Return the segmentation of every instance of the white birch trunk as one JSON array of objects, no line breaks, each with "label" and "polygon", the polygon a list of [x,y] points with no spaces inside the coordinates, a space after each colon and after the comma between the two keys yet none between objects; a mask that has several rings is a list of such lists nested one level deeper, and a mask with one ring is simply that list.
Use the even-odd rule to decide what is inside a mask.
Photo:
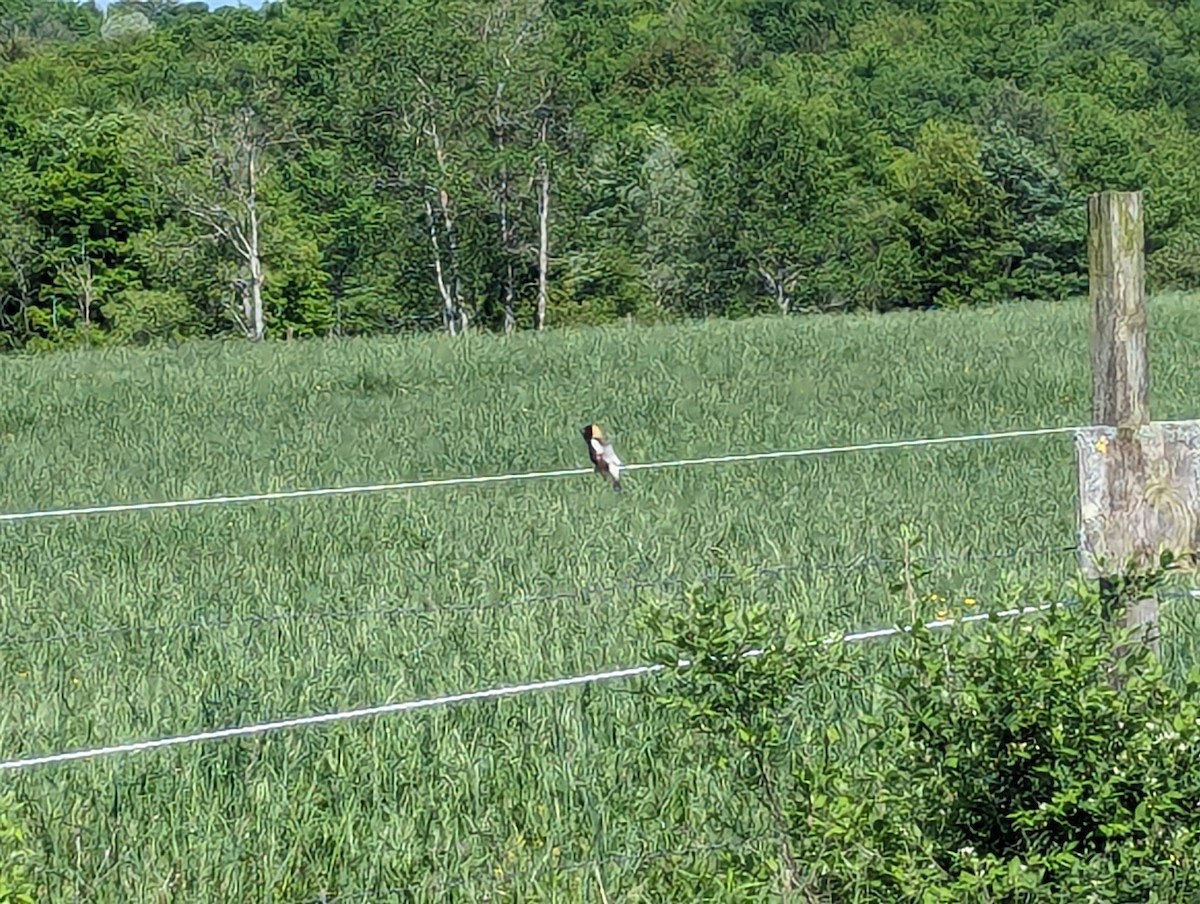
[{"label": "white birch trunk", "polygon": [[538,284],[536,318],[536,327],[538,331],[544,330],[548,297],[549,239],[550,185],[550,175],[548,163],[545,156],[546,125],[544,121],[541,128],[542,150],[543,154],[539,161],[540,175],[538,201],[539,235],[538,266]]},{"label": "white birch trunk", "polygon": [[437,288],[442,301],[443,317],[443,324],[449,335],[453,336],[457,335],[458,324],[453,295],[446,282],[438,236],[437,223],[432,203],[427,197],[424,202],[429,230]]},{"label": "white birch trunk", "polygon": [[247,197],[248,229],[249,235],[246,244],[247,262],[250,273],[250,293],[252,308],[252,319],[248,318],[248,323],[253,323],[253,332],[251,338],[257,342],[265,338],[265,324],[262,297],[263,271],[260,250],[260,233],[257,206],[257,170],[256,149],[251,145],[249,149]]}]

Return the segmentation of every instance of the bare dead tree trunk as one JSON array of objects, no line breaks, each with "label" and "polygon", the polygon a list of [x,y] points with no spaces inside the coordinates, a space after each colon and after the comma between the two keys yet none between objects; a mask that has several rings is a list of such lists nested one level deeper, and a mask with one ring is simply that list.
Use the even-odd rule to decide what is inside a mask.
[{"label": "bare dead tree trunk", "polygon": [[427,197],[424,201],[432,250],[436,281],[443,308],[443,325],[449,335],[453,336],[457,335],[458,327],[458,318],[453,296],[449,287],[446,283],[438,234],[438,226],[432,202]]},{"label": "bare dead tree trunk", "polygon": [[245,254],[250,274],[250,295],[252,307],[252,316],[253,332],[251,338],[260,342],[265,336],[265,326],[262,297],[263,271],[260,251],[259,228],[259,218],[257,206],[257,149],[247,135],[246,147],[248,152],[247,183],[247,198],[246,205],[248,233],[245,242]]},{"label": "bare dead tree trunk", "polygon": [[249,281],[250,319],[246,322],[250,325],[250,338],[256,341],[264,340],[265,334],[265,324],[262,297],[262,287],[263,279],[261,261],[256,253],[250,257],[249,267],[251,276]]},{"label": "bare dead tree trunk", "polygon": [[789,268],[785,265],[777,263],[770,267],[762,264],[759,268],[759,273],[768,291],[774,299],[781,314],[787,315],[790,311],[791,297],[798,274],[789,273]]},{"label": "bare dead tree trunk", "polygon": [[457,237],[449,196],[445,189],[439,189],[438,193],[448,249],[448,261],[449,291],[453,300],[453,312],[457,320],[458,333],[466,333],[469,328],[469,320],[462,296]]},{"label": "bare dead tree trunk", "polygon": [[506,262],[505,271],[504,302],[504,330],[506,334],[511,334],[516,328],[514,273],[514,266],[510,255]]},{"label": "bare dead tree trunk", "polygon": [[549,240],[550,186],[550,172],[546,155],[547,121],[543,120],[540,129],[541,153],[538,163],[539,175],[538,209],[539,231],[538,264],[538,286],[536,316],[536,328],[540,331],[544,329],[548,296]]},{"label": "bare dead tree trunk", "polygon": [[79,299],[81,315],[84,326],[91,326],[91,318],[94,301],[94,274],[90,258],[86,258],[80,267],[79,283],[80,287]]},{"label": "bare dead tree trunk", "polygon": [[253,334],[253,300],[250,292],[249,281],[238,278],[235,282],[235,287],[241,307],[241,311],[238,318],[240,327],[247,338],[251,338]]},{"label": "bare dead tree trunk", "polygon": [[253,307],[249,292],[249,281],[239,277],[234,277],[231,282],[235,297],[228,307],[228,313],[236,322],[242,334],[248,338],[252,335]]},{"label": "bare dead tree trunk", "polygon": [[[515,231],[510,217],[509,204],[510,182],[507,164],[502,161],[500,171],[499,205],[501,244],[506,259],[503,294],[504,332],[510,335],[516,327],[514,271],[513,262]],[[500,82],[496,89],[495,125],[497,146],[502,158],[506,148],[506,123],[503,115],[502,100],[504,82]]]},{"label": "bare dead tree trunk", "polygon": [[262,297],[262,289],[264,278],[260,249],[258,213],[251,202],[246,205],[248,215],[245,229],[239,224],[234,223],[227,226],[212,226],[215,233],[228,238],[240,256],[249,274],[249,279],[239,280],[236,286],[242,301],[241,326],[247,338],[258,342],[265,338],[265,322]]},{"label": "bare dead tree trunk", "polygon": [[79,252],[57,267],[57,274],[62,283],[70,290],[79,313],[80,323],[85,328],[91,325],[95,299],[95,273],[90,256],[87,252],[86,242],[81,239]]},{"label": "bare dead tree trunk", "polygon": [[62,272],[75,295],[82,324],[86,327],[92,324],[92,313],[95,301],[94,272],[91,259],[85,252],[81,258],[75,260],[70,267]]},{"label": "bare dead tree trunk", "polygon": [[429,201],[425,199],[427,214],[431,224],[431,237],[435,250],[435,268],[438,275],[439,291],[443,300],[443,319],[448,333],[454,336],[469,330],[469,317],[462,295],[462,283],[460,278],[457,233],[455,227],[452,199],[446,187],[449,180],[449,166],[434,112],[434,94],[424,79],[418,74],[416,79],[425,95],[425,103],[429,110],[429,116],[421,131],[429,138],[433,148],[439,176],[437,185],[432,188],[437,198],[442,228],[446,239],[446,260],[443,266],[432,207]]},{"label": "bare dead tree trunk", "polygon": [[268,169],[262,157],[263,150],[274,142],[262,133],[253,110],[248,108],[240,111],[232,123],[224,124],[211,120],[204,126],[208,132],[205,154],[213,184],[205,186],[184,186],[173,191],[182,195],[182,205],[188,215],[207,229],[212,240],[226,243],[236,254],[248,278],[235,280],[233,287],[240,302],[240,312],[234,307],[234,318],[249,340],[260,341],[265,338],[265,319],[262,292],[264,281],[261,241],[263,215],[258,203],[260,183]]}]

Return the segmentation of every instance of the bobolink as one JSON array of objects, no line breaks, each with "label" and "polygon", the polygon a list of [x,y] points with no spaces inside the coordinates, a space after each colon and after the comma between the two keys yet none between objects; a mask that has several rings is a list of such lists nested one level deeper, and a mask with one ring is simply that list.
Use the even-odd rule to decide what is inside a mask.
[{"label": "bobolink", "polygon": [[623,464],[613,449],[612,445],[606,438],[601,428],[595,424],[587,424],[581,431],[587,445],[589,456],[597,472],[611,480],[614,490],[621,491],[620,470]]}]

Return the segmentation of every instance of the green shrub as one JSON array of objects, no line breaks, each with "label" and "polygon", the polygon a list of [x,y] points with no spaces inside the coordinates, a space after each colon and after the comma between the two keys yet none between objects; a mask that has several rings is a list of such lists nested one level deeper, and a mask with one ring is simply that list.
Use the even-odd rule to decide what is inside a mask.
[{"label": "green shrub", "polygon": [[[865,648],[804,637],[794,620],[777,626],[744,585],[689,592],[683,610],[659,610],[647,619],[666,646],[671,684],[658,702],[682,714],[684,727],[711,742],[695,748],[738,784],[746,805],[729,831],[764,833],[776,839],[772,851],[738,866],[743,883],[821,900],[988,901],[1170,901],[1200,899],[1200,674],[1172,683],[1149,648],[1129,644],[1095,592],[1075,586],[1068,606],[1049,590],[1002,589],[997,610],[1037,606],[1042,612],[937,630],[918,625],[886,647]],[[912,566],[897,587],[916,608],[940,597],[919,592]],[[824,697],[857,703],[841,718],[811,703]],[[699,882],[712,891],[729,886],[728,862]],[[1142,577],[1152,585],[1162,578],[1158,571]],[[748,644],[764,654],[744,656]]]},{"label": "green shrub", "polygon": [[31,877],[33,853],[29,848],[22,829],[17,821],[18,806],[11,794],[0,796],[0,904],[34,904],[36,888]]},{"label": "green shrub", "polygon": [[[886,808],[894,831],[904,825],[916,843],[916,856],[894,858],[887,869],[862,861],[862,875],[883,888],[928,900],[1008,900],[1036,894],[1036,900],[1182,900],[1200,897],[1200,874],[1196,869],[1200,838],[1200,761],[1200,708],[1196,703],[1200,677],[1191,674],[1177,687],[1168,682],[1157,659],[1144,647],[1137,647],[1120,661],[1121,682],[1115,681],[1114,654],[1125,638],[1093,593],[1080,592],[1073,607],[1054,605],[1045,614],[937,636],[921,627],[893,652],[894,669],[882,689],[882,717],[874,723],[876,801]],[[931,897],[931,885],[943,890]]]}]

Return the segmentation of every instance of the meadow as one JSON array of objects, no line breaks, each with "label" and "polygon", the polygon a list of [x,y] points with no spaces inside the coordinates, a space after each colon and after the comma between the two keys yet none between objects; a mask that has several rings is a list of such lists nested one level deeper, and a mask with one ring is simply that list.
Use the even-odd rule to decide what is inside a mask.
[{"label": "meadow", "polygon": [[[634,614],[649,596],[667,601],[728,558],[763,571],[756,592],[773,606],[803,611],[816,635],[908,619],[888,591],[904,522],[921,529],[939,586],[985,603],[1000,577],[1068,579],[1076,563],[1072,437],[1061,436],[632,472],[617,495],[597,475],[360,495],[0,523],[0,760],[638,665],[652,654]],[[1086,301],[971,311],[755,320],[657,328],[611,327],[503,337],[373,339],[281,344],[202,343],[149,351],[112,349],[1,359],[0,470],[5,511],[585,467],[580,425],[600,421],[628,463],[1088,423],[1091,411]],[[0,788],[17,792],[51,900],[234,901],[653,900],[648,862],[680,864],[729,839],[715,817],[731,806],[721,771],[692,762],[677,724],[630,691],[652,677],[3,773]],[[1173,295],[1150,301],[1152,411],[1159,420],[1200,416],[1200,298]],[[1172,611],[1166,638],[1173,662],[1195,658],[1194,618]],[[839,700],[818,701],[833,716]]]}]

